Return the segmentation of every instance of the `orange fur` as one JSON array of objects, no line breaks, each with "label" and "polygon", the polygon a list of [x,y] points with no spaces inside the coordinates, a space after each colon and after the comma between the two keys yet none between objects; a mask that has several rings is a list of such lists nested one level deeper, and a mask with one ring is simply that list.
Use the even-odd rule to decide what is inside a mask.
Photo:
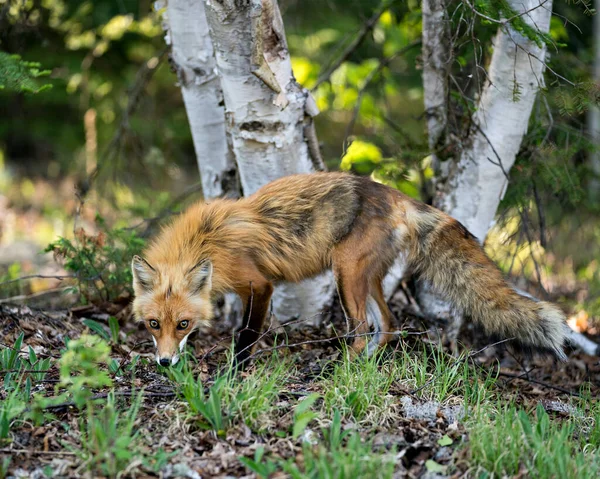
[{"label": "orange fur", "polygon": [[[416,273],[429,282],[459,309],[481,325],[488,333],[508,337],[515,336],[522,345],[549,350],[560,356],[564,338],[562,314],[554,306],[518,295],[508,284],[474,238],[456,221],[440,211],[416,201],[389,187],[345,173],[316,173],[282,178],[267,185],[253,195],[236,201],[223,199],[193,205],[163,230],[146,251],[145,260],[135,257],[133,263],[135,299],[133,305],[135,317],[145,323],[157,342],[158,358],[175,359],[182,340],[193,328],[211,321],[213,297],[226,292],[235,292],[241,297],[245,311],[242,331],[236,347],[237,358],[242,361],[247,358],[260,333],[269,305],[274,283],[281,281],[297,282],[332,267],[345,313],[352,319],[357,338],[352,347],[357,353],[367,346],[369,353],[390,339],[391,315],[383,297],[380,283],[398,254],[404,254]],[[181,320],[189,320],[189,327],[184,330],[176,329]],[[159,321],[160,329],[150,329],[149,320]]]}]

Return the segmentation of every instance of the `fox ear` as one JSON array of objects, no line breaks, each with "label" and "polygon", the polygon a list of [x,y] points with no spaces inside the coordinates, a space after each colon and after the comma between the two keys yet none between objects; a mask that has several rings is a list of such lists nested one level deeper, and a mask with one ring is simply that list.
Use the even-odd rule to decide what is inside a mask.
[{"label": "fox ear", "polygon": [[212,263],[208,258],[201,261],[188,271],[187,276],[190,282],[190,289],[193,295],[204,289],[210,289],[212,285],[212,278],[213,268]]},{"label": "fox ear", "polygon": [[134,255],[131,266],[132,268],[134,291],[148,291],[152,288],[155,276],[156,276],[156,270],[144,259],[137,255]]}]

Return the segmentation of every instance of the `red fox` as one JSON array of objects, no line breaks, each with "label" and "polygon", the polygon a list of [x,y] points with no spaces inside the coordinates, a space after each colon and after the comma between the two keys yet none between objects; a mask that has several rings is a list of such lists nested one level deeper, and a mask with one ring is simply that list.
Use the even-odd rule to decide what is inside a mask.
[{"label": "red fox", "polygon": [[190,333],[199,325],[209,323],[213,315],[212,298],[227,292],[235,292],[240,296],[244,309],[242,328],[235,348],[238,365],[247,361],[260,334],[268,311],[274,284],[280,281],[297,282],[332,268],[345,315],[351,319],[356,337],[351,347],[355,354],[365,350],[371,354],[390,339],[391,313],[384,298],[381,281],[399,253],[405,255],[413,273],[432,284],[436,291],[490,335],[513,339],[518,346],[554,354],[558,359],[564,359],[563,345],[567,334],[564,314],[553,304],[533,300],[517,293],[504,279],[500,271],[486,255],[477,240],[455,219],[392,188],[366,178],[344,173],[315,173],[288,176],[268,184],[251,196],[237,200],[220,199],[194,205],[166,226],[145,252],[145,259],[135,255],[132,261],[134,298],[133,309],[136,319],[143,322],[152,335],[157,349],[156,360],[162,367],[176,363]]}]

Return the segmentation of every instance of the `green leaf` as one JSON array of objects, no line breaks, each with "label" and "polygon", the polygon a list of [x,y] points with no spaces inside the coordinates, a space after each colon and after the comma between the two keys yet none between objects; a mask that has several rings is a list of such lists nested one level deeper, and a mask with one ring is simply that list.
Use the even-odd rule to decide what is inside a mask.
[{"label": "green leaf", "polygon": [[444,473],[446,470],[446,466],[444,466],[432,460],[427,460],[425,464],[427,471],[433,473]]},{"label": "green leaf", "polygon": [[120,331],[119,324],[117,318],[110,316],[108,321],[111,333],[111,336],[113,343],[118,343],[119,335],[119,329]]},{"label": "green leaf", "polygon": [[295,409],[294,414],[299,415],[310,409],[310,408],[320,396],[320,395],[316,393],[312,393],[302,400],[298,404]]},{"label": "green leaf", "polygon": [[33,366],[37,361],[37,357],[35,353],[35,352],[31,346],[28,347],[29,351],[29,361],[31,366]]},{"label": "green leaf", "polygon": [[439,446],[449,446],[453,444],[453,440],[447,435],[444,435],[437,441]]},{"label": "green leaf", "polygon": [[310,422],[317,417],[317,414],[309,411],[295,417],[293,428],[293,438],[296,439],[302,434]]},{"label": "green leaf", "polygon": [[104,339],[108,341],[110,340],[110,336],[109,335],[104,328],[102,324],[94,320],[90,319],[85,319],[81,322],[86,326],[92,331],[96,333]]}]

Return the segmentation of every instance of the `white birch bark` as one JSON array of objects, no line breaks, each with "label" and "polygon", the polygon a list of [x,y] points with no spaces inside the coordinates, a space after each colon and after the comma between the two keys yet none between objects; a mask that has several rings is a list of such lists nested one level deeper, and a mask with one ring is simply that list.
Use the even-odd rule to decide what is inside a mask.
[{"label": "white birch bark", "polygon": [[[457,162],[447,161],[452,170],[441,174],[442,188],[434,200],[436,206],[461,222],[483,243],[493,221],[499,204],[507,188],[508,174],[515,160],[528,124],[534,102],[539,89],[543,84],[543,76],[546,48],[515,31],[509,24],[501,27],[493,41],[494,48],[487,75],[488,79],[483,89],[473,120],[473,127]],[[454,312],[449,304],[443,301],[430,289],[429,285],[423,284],[418,293],[418,301],[425,315],[448,319],[450,326],[447,334],[453,341],[460,330],[463,318],[459,312]],[[522,17],[532,27],[543,33],[548,33],[552,9],[552,1],[534,0],[508,0],[511,7],[518,12],[529,12]],[[441,80],[431,83],[431,90],[425,90],[425,97],[440,95],[434,89]],[[428,133],[434,135],[442,129],[442,125],[435,125]]]},{"label": "white birch bark", "polygon": [[[166,12],[163,17],[166,43],[172,45],[171,64],[177,73],[190,126],[202,184],[204,199],[210,199],[223,196],[236,197],[240,195],[234,158],[227,141],[222,92],[217,72],[212,43],[209,34],[203,2],[198,0],[167,0],[166,5]],[[163,6],[160,1],[159,8]]]},{"label": "white birch bark", "polygon": [[[203,197],[207,200],[219,197],[228,197],[237,198],[241,195],[235,162],[227,137],[222,93],[217,71],[212,42],[209,35],[203,1],[191,0],[165,0],[165,2],[156,2],[156,10],[167,7],[163,15],[163,25],[167,45],[171,45],[171,64],[177,74],[191,131],[202,185]],[[235,294],[226,294],[222,314],[226,322],[236,326],[242,316],[242,304]]]},{"label": "white birch bark", "polygon": [[[295,173],[308,173],[314,171],[319,158],[304,134],[311,130],[312,117],[318,112],[308,91],[302,88],[294,79],[282,20],[276,0],[205,0],[207,18],[213,43],[225,101],[225,116],[244,194],[251,194],[270,181]],[[320,323],[320,311],[331,302],[333,291],[332,275],[328,273],[296,285],[286,284],[276,288],[273,301],[273,309],[277,319],[283,322],[296,318],[306,318],[307,322]]]},{"label": "white birch bark", "polygon": [[[438,200],[437,206],[458,220],[482,242],[493,222],[497,208],[506,190],[508,179],[507,175],[513,165],[527,127],[536,95],[543,82],[544,61],[546,53],[545,45],[540,46],[513,29],[509,24],[499,30],[493,42],[494,50],[488,70],[488,80],[483,90],[473,121],[474,126],[470,136],[470,144],[464,147],[454,172],[450,175],[445,191]],[[543,33],[548,33],[552,9],[552,1],[530,0],[508,0],[509,5],[517,12],[529,12],[521,17],[532,27]]]}]

